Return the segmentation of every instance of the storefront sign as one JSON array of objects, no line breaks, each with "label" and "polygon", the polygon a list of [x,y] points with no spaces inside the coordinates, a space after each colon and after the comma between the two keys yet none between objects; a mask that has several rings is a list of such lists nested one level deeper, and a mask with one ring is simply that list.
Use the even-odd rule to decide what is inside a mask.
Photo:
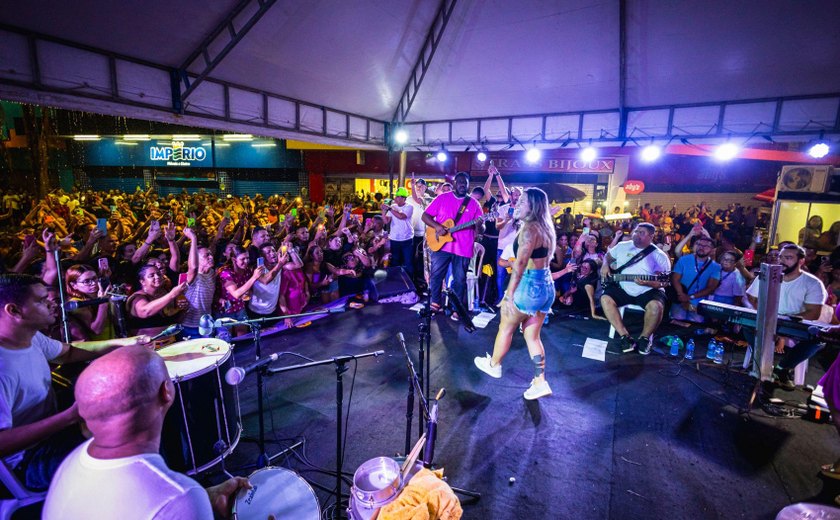
[{"label": "storefront sign", "polygon": [[625,182],[623,187],[626,194],[629,195],[636,195],[640,194],[644,191],[645,187],[645,183],[643,181],[635,180],[629,180]]},{"label": "storefront sign", "polygon": [[184,146],[184,142],[177,141],[173,141],[171,146],[151,146],[149,150],[151,160],[163,162],[168,166],[190,166],[195,162],[203,162],[207,157],[207,152],[205,148],[200,146]]},{"label": "storefront sign", "polygon": [[476,171],[486,171],[491,159],[498,170],[503,173],[508,172],[531,172],[535,171],[542,172],[573,173],[613,173],[615,169],[615,158],[601,158],[590,161],[586,161],[575,158],[555,158],[545,157],[535,163],[531,163],[523,158],[495,157],[491,154],[488,161],[481,162],[474,158],[472,169]]}]

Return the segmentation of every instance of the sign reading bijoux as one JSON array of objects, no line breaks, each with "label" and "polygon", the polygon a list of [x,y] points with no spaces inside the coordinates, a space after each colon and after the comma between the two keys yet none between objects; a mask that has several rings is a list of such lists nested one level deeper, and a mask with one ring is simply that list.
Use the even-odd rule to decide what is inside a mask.
[{"label": "sign reading bijoux", "polygon": [[178,141],[173,141],[171,146],[150,146],[150,159],[153,161],[165,161],[167,166],[191,166],[193,162],[201,162],[205,160],[207,156],[207,152],[205,148],[198,146],[194,147],[190,146],[184,146],[184,142]]},{"label": "sign reading bijoux", "polygon": [[601,158],[590,161],[586,161],[575,158],[544,158],[532,164],[523,158],[494,157],[491,155],[488,161],[480,162],[475,159],[473,163],[473,170],[486,170],[491,159],[498,170],[513,172],[544,171],[564,173],[613,173],[615,169],[615,158]]},{"label": "sign reading bijoux", "polygon": [[623,187],[626,194],[629,195],[636,195],[640,194],[644,191],[645,187],[645,183],[643,181],[635,180],[629,180],[625,182]]}]

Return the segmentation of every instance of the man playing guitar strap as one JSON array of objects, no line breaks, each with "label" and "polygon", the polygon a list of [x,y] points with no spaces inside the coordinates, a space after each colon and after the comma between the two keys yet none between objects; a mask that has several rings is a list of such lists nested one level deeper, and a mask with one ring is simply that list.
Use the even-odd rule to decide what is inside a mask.
[{"label": "man playing guitar strap", "polygon": [[[664,288],[668,283],[663,281],[635,279],[634,281],[623,281],[617,284],[609,284],[601,298],[601,303],[604,314],[620,336],[619,345],[622,352],[629,352],[637,348],[641,355],[649,355],[654,332],[661,321],[666,300]],[[610,273],[611,268],[619,270],[625,275],[653,275],[670,271],[670,260],[666,254],[654,245],[650,253],[634,263],[628,264],[642,251],[651,246],[656,227],[649,223],[641,223],[632,231],[632,241],[620,242],[608,251],[601,270],[602,277],[606,278]],[[645,314],[642,334],[635,340],[630,336],[618,308],[630,304],[644,308]]]},{"label": "man playing guitar strap", "polygon": [[[484,223],[479,223],[474,226],[453,233],[454,240],[443,245],[441,249],[431,253],[431,275],[430,286],[432,310],[439,310],[441,305],[441,291],[445,277],[450,265],[452,266],[452,290],[466,308],[466,272],[473,254],[476,235],[482,231]],[[482,214],[482,209],[478,202],[467,194],[470,179],[468,172],[458,172],[454,179],[454,191],[440,195],[433,200],[423,213],[422,219],[425,224],[435,229],[438,235],[444,235],[449,231],[441,224],[449,219],[466,222],[479,218]]]}]

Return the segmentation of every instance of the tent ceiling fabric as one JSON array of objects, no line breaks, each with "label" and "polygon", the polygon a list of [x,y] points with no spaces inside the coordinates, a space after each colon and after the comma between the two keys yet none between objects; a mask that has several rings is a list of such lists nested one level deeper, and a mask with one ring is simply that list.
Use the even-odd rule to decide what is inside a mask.
[{"label": "tent ceiling fabric", "polygon": [[[424,145],[435,139],[447,142],[488,137],[507,141],[509,124],[515,137],[529,140],[545,131],[545,140],[557,139],[583,125],[582,139],[619,133],[621,97],[620,0],[509,1],[499,0],[458,0],[406,120],[410,123],[443,121],[442,125],[428,125]],[[637,136],[668,134],[668,120],[687,134],[717,131],[719,107],[690,107],[669,115],[668,105],[840,93],[840,2],[783,0],[699,1],[638,0],[625,2],[625,108],[663,106],[662,111],[629,112],[626,131]],[[360,116],[350,121],[346,135],[381,134],[385,127],[366,120],[390,121],[439,8],[437,0],[371,0],[354,2],[324,1],[277,1],[210,74],[211,78],[311,103],[301,114],[301,127],[340,141],[347,113]],[[235,0],[115,2],[101,0],[51,1],[31,0],[0,12],[0,23],[176,69],[240,2]],[[736,133],[770,132],[775,117],[792,128],[838,131],[838,99],[789,103],[780,116],[775,102],[728,106],[723,127]],[[161,112],[172,111],[166,70],[157,74],[137,73],[119,77],[120,89],[155,92]],[[198,118],[205,112],[218,120],[225,115],[223,86],[209,81],[200,85],[188,99]],[[264,116],[256,93],[229,92],[230,111],[242,128]],[[0,43],[8,41],[9,56],[0,56],[0,85],[24,68],[26,47],[0,33]],[[453,120],[589,111],[613,111],[588,115],[582,123],[574,116],[481,124],[448,124]],[[272,99],[268,123],[283,124],[294,109]],[[106,109],[116,115],[138,115],[143,111],[127,106],[120,110],[110,103]],[[20,81],[14,84],[24,93],[39,90]],[[64,50],[69,63],[86,57]],[[198,58],[189,69],[198,74],[204,61]],[[39,47],[43,60],[57,58]],[[59,106],[73,94],[54,98]],[[272,135],[271,131],[254,127],[254,133]]]}]

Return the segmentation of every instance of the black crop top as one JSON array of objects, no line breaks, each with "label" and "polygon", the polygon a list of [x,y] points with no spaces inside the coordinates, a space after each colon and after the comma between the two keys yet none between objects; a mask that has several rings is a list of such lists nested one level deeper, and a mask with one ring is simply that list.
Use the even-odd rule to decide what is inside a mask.
[{"label": "black crop top", "polygon": [[[533,250],[531,255],[531,259],[545,259],[548,255],[548,247],[540,247]],[[518,240],[515,240],[513,246],[514,256],[516,256],[518,252]]]}]

